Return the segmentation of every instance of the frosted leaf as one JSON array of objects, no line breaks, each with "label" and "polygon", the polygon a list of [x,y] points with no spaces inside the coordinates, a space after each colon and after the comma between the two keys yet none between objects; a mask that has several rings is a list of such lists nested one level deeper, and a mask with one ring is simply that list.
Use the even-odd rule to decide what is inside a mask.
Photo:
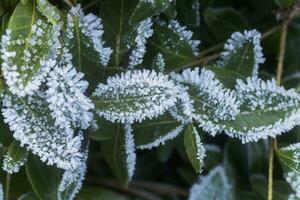
[{"label": "frosted leaf", "polygon": [[297,194],[291,194],[288,196],[288,200],[299,200],[299,198],[295,195]]},{"label": "frosted leaf", "polygon": [[0,200],[4,200],[4,194],[3,190],[3,186],[0,182]]},{"label": "frosted leaf", "polygon": [[186,125],[179,125],[174,129],[167,133],[159,137],[154,141],[150,143],[137,146],[136,148],[139,149],[143,150],[146,149],[151,149],[158,146],[163,145],[169,140],[171,140],[177,137],[183,130],[185,126]]},{"label": "frosted leaf", "polygon": [[232,186],[229,181],[228,177],[226,175],[225,170],[222,166],[218,166],[216,167],[210,171],[208,175],[203,177],[200,177],[199,182],[194,184],[190,190],[190,195],[188,199],[189,200],[207,200],[211,199],[218,200],[231,200],[232,198]]},{"label": "frosted leaf", "polygon": [[20,168],[25,164],[27,160],[27,156],[20,160],[15,160],[11,157],[8,155],[4,155],[3,162],[3,167],[2,167],[4,171],[5,171],[9,174],[13,174],[19,172]]},{"label": "frosted leaf", "polygon": [[189,87],[188,93],[191,97],[190,104],[192,104],[191,117],[196,120],[200,127],[214,135],[217,132],[221,130],[224,126],[220,125],[218,121],[225,120],[230,120],[235,119],[235,117],[239,112],[239,102],[233,92],[229,90],[224,88],[220,82],[214,78],[214,73],[210,71],[205,69],[199,70],[199,68],[195,68],[194,70],[188,69],[183,71],[180,75],[172,73],[172,78],[176,81],[180,83]]},{"label": "frosted leaf", "polygon": [[60,15],[59,10],[54,6],[46,0],[38,0],[37,3],[37,8],[48,20],[50,22],[54,24],[57,24],[61,26],[63,25]]},{"label": "frosted leaf", "polygon": [[194,0],[192,4],[192,9],[195,14],[196,22],[195,26],[196,24],[196,26],[200,26],[201,19],[200,12],[200,0]]},{"label": "frosted leaf", "polygon": [[286,90],[282,87],[277,86],[275,80],[263,81],[255,77],[250,77],[244,82],[240,80],[237,81],[236,89],[237,97],[242,103],[241,107],[242,111],[237,116],[235,121],[223,122],[226,124],[225,133],[233,137],[238,137],[244,142],[256,141],[260,139],[265,139],[269,136],[274,137],[290,130],[300,122],[300,114],[299,105],[300,95],[294,90]]},{"label": "frosted leaf", "polygon": [[70,127],[66,125],[61,125],[59,126],[55,124],[55,120],[52,116],[44,93],[40,92],[24,98],[18,98],[12,95],[8,94],[3,98],[3,104],[2,113],[4,117],[4,121],[8,124],[10,129],[13,133],[14,138],[18,140],[21,144],[21,146],[24,146],[34,154],[38,155],[42,161],[50,165],[56,164],[60,168],[68,170],[76,168],[80,164],[83,157],[82,153],[80,151],[82,138],[82,134],[80,131],[76,132]]},{"label": "frosted leaf", "polygon": [[181,40],[186,40],[189,44],[193,50],[194,55],[197,56],[199,54],[199,50],[198,47],[201,42],[198,40],[194,40],[192,39],[193,35],[193,32],[187,29],[187,27],[183,26],[180,25],[178,21],[174,20],[171,20],[169,24],[168,23],[168,28],[172,30],[177,33],[180,37]]},{"label": "frosted leaf", "polygon": [[[265,59],[263,57],[262,48],[260,44],[261,34],[255,30],[248,31],[244,31],[243,33],[235,32],[232,34],[230,39],[228,39],[224,47],[224,51],[221,56],[220,65],[233,68],[236,67],[242,67],[245,69],[237,69],[242,71],[247,71],[246,67],[249,67],[252,72],[252,75],[256,76],[258,75],[259,65],[260,64],[264,63]],[[238,63],[249,66],[238,66],[237,60],[239,60]],[[239,61],[243,59],[243,62]]]},{"label": "frosted leaf", "polygon": [[155,58],[154,57],[153,67],[158,69],[158,71],[163,72],[165,71],[165,61],[163,55],[160,53],[159,52]]},{"label": "frosted leaf", "polygon": [[68,170],[64,172],[58,190],[58,200],[71,200],[75,199],[76,194],[81,190],[82,184],[84,180],[87,169],[88,150],[86,150],[84,154],[84,156],[80,164],[77,168],[72,170]]},{"label": "frosted leaf", "polygon": [[149,18],[139,23],[137,30],[137,34],[134,41],[135,41],[135,46],[131,53],[131,54],[129,57],[129,68],[131,68],[131,69],[135,66],[142,63],[144,54],[145,54],[146,50],[146,45],[147,39],[151,37],[153,34],[152,24],[153,25],[151,18]]},{"label": "frosted leaf", "polygon": [[279,149],[277,153],[282,166],[284,172],[284,176],[286,180],[290,185],[295,192],[298,199],[299,197],[300,199],[300,143],[295,143],[297,144],[292,144],[288,146]]},{"label": "frosted leaf", "polygon": [[64,126],[77,128],[84,129],[88,128],[93,118],[93,114],[89,111],[94,108],[94,106],[90,99],[84,95],[84,93],[88,86],[88,82],[81,79],[85,76],[81,73],[78,73],[74,67],[70,63],[65,65],[58,65],[48,74],[46,86],[47,84],[48,88],[45,93],[46,93],[46,99],[49,104],[52,116],[55,119],[56,125],[60,125]]},{"label": "frosted leaf", "polygon": [[128,173],[128,177],[130,181],[132,179],[135,170],[136,160],[135,145],[134,138],[132,132],[132,128],[130,124],[125,124],[124,128],[125,130],[125,145],[124,143],[126,158],[127,167]]},{"label": "frosted leaf", "polygon": [[95,48],[94,49],[98,54],[100,59],[100,63],[105,66],[107,65],[109,60],[112,53],[112,49],[108,47],[104,47],[105,43],[102,37],[104,32],[103,27],[102,20],[98,17],[97,16],[92,14],[84,15],[84,14],[81,8],[81,5],[77,5],[76,7],[71,8],[71,9],[67,17],[67,26],[68,24],[67,31],[71,32],[66,34],[70,38],[72,38],[74,33],[74,28],[79,28],[81,32],[81,33],[86,37],[82,38],[82,42],[84,43],[87,48],[91,47]]},{"label": "frosted leaf", "polygon": [[97,88],[93,94],[93,98],[96,106],[96,111],[99,116],[102,116],[106,119],[113,122],[129,123],[140,122],[145,119],[152,119],[162,114],[176,103],[178,97],[184,92],[182,87],[176,86],[172,80],[169,80],[168,76],[148,70],[137,70],[133,71],[128,71],[119,75],[114,76],[107,79],[107,84],[99,84]]},{"label": "frosted leaf", "polygon": [[48,73],[55,65],[55,56],[60,46],[58,39],[60,27],[51,25],[43,20],[39,19],[32,25],[30,33],[31,33],[27,38],[21,35],[16,35],[13,30],[7,30],[5,34],[2,36],[1,45],[1,57],[3,61],[1,65],[4,77],[11,93],[22,97],[27,94],[32,95],[34,91],[38,89]]}]

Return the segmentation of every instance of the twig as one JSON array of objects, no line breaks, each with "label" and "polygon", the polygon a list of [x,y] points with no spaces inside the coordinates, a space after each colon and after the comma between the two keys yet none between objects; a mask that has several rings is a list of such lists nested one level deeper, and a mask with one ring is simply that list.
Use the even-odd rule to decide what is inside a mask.
[{"label": "twig", "polygon": [[7,173],[6,178],[5,193],[5,198],[4,196],[5,200],[9,200],[10,186],[10,182],[11,178],[10,174]]},{"label": "twig", "polygon": [[133,196],[146,200],[162,200],[161,198],[149,192],[131,187],[130,187],[126,189],[121,187],[118,182],[112,179],[97,179],[90,177],[86,179],[88,180],[87,181],[93,184],[96,184],[101,186],[118,192],[127,194],[128,195]]},{"label": "twig", "polygon": [[64,0],[64,1],[68,6],[73,7],[74,7],[74,4],[69,0]]},{"label": "twig", "polygon": [[85,10],[100,2],[102,0],[96,0],[92,1],[92,2],[88,4],[83,7],[83,10]]}]

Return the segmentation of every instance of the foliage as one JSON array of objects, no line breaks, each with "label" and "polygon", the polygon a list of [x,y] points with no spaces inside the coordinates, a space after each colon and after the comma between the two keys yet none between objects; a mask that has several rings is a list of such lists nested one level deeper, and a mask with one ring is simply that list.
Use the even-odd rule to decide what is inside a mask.
[{"label": "foliage", "polygon": [[[233,200],[238,199],[300,199],[300,155],[299,134],[300,116],[299,69],[300,61],[296,54],[299,35],[298,4],[296,0],[239,1],[233,0],[212,1],[202,0],[51,0],[0,0],[0,31],[2,35],[0,52],[1,74],[0,84],[1,116],[0,150],[3,172],[0,178],[0,199],[62,200],[83,199],[197,199]],[[277,19],[271,13],[277,9]],[[275,69],[279,53],[279,68]],[[277,158],[273,164],[273,150]],[[277,33],[282,23],[282,34]],[[281,75],[282,64],[285,71]]]}]

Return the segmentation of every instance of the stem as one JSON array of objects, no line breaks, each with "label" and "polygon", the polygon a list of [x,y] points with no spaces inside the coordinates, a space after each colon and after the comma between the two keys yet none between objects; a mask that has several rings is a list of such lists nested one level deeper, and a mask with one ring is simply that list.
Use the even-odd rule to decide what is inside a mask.
[{"label": "stem", "polygon": [[64,0],[64,1],[68,6],[73,7],[74,7],[74,4],[69,0]]},{"label": "stem", "polygon": [[[286,42],[288,27],[290,20],[291,19],[288,19],[283,22],[281,30],[280,47],[279,52],[277,69],[276,73],[276,77],[277,85],[280,85],[283,69],[284,60],[285,56],[286,48]],[[268,179],[268,200],[272,200],[273,198],[273,169],[274,155],[274,151],[278,150],[277,149],[277,142],[276,138],[271,141],[271,143],[269,156],[269,160]]]},{"label": "stem", "polygon": [[9,200],[10,186],[10,182],[11,178],[10,174],[7,174],[6,177],[5,194],[5,200]]}]

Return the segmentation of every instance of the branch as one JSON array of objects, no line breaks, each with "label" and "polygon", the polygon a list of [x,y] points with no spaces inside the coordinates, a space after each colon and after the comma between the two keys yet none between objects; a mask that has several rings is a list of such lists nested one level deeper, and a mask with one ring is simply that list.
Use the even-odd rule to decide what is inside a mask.
[{"label": "branch", "polygon": [[93,184],[116,191],[120,193],[124,193],[130,196],[132,196],[140,198],[146,200],[162,200],[161,198],[149,192],[134,188],[130,186],[128,189],[121,187],[118,182],[112,179],[96,179],[88,176],[87,181]]}]

